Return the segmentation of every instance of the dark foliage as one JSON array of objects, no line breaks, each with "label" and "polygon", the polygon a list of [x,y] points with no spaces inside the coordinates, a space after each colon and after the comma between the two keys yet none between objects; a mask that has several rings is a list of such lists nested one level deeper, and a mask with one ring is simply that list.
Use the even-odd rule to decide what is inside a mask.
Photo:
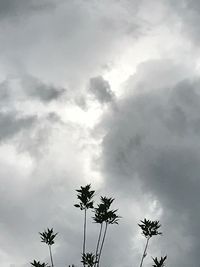
[{"label": "dark foliage", "polygon": [[138,224],[139,226],[142,230],[143,235],[147,238],[151,238],[152,236],[161,235],[162,233],[157,230],[162,226],[159,223],[159,221],[154,221],[148,220],[145,218],[143,222],[141,219],[141,224]]},{"label": "dark foliage", "polygon": [[85,265],[89,267],[93,267],[97,262],[96,257],[93,253],[86,253],[82,255],[82,260],[81,262]]},{"label": "dark foliage", "polygon": [[35,261],[29,263],[31,264],[31,265],[35,267],[48,267],[50,266],[46,263],[40,263],[40,261],[33,260]]},{"label": "dark foliage", "polygon": [[165,265],[165,261],[167,258],[167,256],[163,256],[165,257],[161,257],[159,261],[157,258],[156,256],[156,258],[152,258],[154,262],[153,267],[164,267]]},{"label": "dark foliage", "polygon": [[55,233],[53,233],[53,228],[51,229],[47,228],[47,231],[45,231],[41,233],[39,233],[41,238],[41,242],[43,242],[50,246],[54,244],[54,239],[58,233],[53,234]]},{"label": "dark foliage", "polygon": [[85,187],[81,186],[81,189],[75,190],[78,192],[77,197],[79,200],[80,201],[79,204],[75,204],[74,206],[81,209],[82,210],[86,209],[93,208],[93,203],[92,199],[94,195],[95,191],[94,190],[90,190],[91,186],[90,184],[86,185]]},{"label": "dark foliage", "polygon": [[119,217],[120,219],[121,217],[117,215],[116,214],[117,210],[109,210],[109,209],[111,205],[114,200],[114,198],[110,198],[104,197],[101,196],[101,203],[96,206],[98,207],[94,209],[95,214],[93,218],[94,222],[102,224],[100,223],[106,222],[109,224],[118,224]]}]

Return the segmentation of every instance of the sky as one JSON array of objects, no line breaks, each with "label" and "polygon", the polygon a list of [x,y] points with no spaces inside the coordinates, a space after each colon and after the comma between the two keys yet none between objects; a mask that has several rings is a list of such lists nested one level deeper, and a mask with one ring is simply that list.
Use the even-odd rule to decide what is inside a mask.
[{"label": "sky", "polygon": [[[199,267],[200,236],[199,231],[200,217],[199,213],[200,191],[200,33],[200,2],[196,0],[108,0],[0,0],[0,201],[0,267],[27,267],[34,259],[50,263],[47,246],[40,242],[39,232],[52,227],[58,233],[55,244],[52,248],[56,267],[63,267],[72,264],[81,267],[80,258],[82,243],[83,213],[73,206],[77,201],[75,189],[90,183],[95,192],[95,203],[99,202],[100,195],[116,198],[113,204],[121,217],[118,225],[109,226],[102,257],[102,266],[129,267],[138,265],[146,242],[137,224],[145,218],[160,221],[162,236],[152,238],[145,261],[145,266],[152,266],[152,257],[168,256],[166,266],[181,267]],[[93,223],[89,211],[88,220],[87,251],[93,251],[97,241],[98,225]]]}]

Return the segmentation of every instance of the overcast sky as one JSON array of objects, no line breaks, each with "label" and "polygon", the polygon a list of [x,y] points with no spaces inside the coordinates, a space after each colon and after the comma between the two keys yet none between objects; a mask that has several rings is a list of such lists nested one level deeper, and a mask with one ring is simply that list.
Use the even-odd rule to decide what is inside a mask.
[{"label": "overcast sky", "polygon": [[[48,249],[40,240],[38,232],[53,227],[59,234],[53,247],[55,267],[65,267],[72,263],[79,267],[82,244],[83,214],[73,206],[76,202],[76,190],[81,185],[91,184],[96,193],[94,198],[97,202],[101,195],[115,198],[114,206],[122,217],[119,225],[109,227],[102,258],[102,266],[117,267],[129,267],[138,266],[145,243],[145,238],[141,236],[137,223],[144,218],[161,220],[163,236],[152,238],[144,266],[152,266],[151,257],[168,255],[166,266],[181,267],[199,267],[200,236],[199,232],[200,218],[199,206],[200,200],[200,24],[200,2],[196,0],[97,0],[0,0],[0,201],[0,267],[27,267],[33,259],[49,262]],[[96,243],[98,228],[88,217],[88,251],[92,251]]]}]

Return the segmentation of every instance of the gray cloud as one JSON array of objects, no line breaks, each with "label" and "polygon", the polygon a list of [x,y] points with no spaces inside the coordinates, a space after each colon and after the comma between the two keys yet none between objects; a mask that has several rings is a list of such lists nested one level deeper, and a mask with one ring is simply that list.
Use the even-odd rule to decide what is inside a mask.
[{"label": "gray cloud", "polygon": [[3,102],[7,101],[9,98],[9,90],[8,81],[4,80],[6,81],[1,82],[0,85],[0,101]]},{"label": "gray cloud", "polygon": [[[20,103],[20,107],[22,108],[22,106],[26,107],[24,111],[21,110],[22,113],[28,111],[26,105],[27,102],[35,100],[35,105],[39,104],[41,103],[45,105],[51,102],[55,101],[65,100],[65,94],[67,90],[58,86],[43,82],[39,79],[35,77],[28,75],[19,76],[14,78],[8,78],[4,80],[0,83],[0,94],[1,110],[9,110],[11,111],[19,108],[18,104]],[[68,99],[73,100],[69,97],[68,95]],[[33,109],[31,112],[33,113]]]},{"label": "gray cloud", "polygon": [[109,82],[104,79],[103,78],[102,76],[98,76],[90,79],[89,90],[90,93],[94,95],[99,102],[103,104],[104,103],[112,102],[114,97],[114,94],[111,89],[110,86]]},{"label": "gray cloud", "polygon": [[[155,90],[146,91],[140,92],[140,86],[133,87],[131,83],[128,84],[135,90],[124,99],[117,102],[117,108],[111,111],[107,118],[103,123],[106,134],[103,141],[103,158],[102,165],[103,171],[107,178],[107,186],[114,187],[119,191],[123,190],[130,198],[134,191],[140,201],[144,196],[139,195],[151,194],[154,198],[158,200],[162,207],[163,213],[161,220],[164,226],[165,232],[164,245],[161,245],[162,251],[166,251],[169,257],[168,264],[175,266],[197,266],[199,261],[198,256],[200,245],[197,233],[200,219],[198,212],[198,204],[200,185],[199,175],[200,169],[199,165],[200,157],[199,141],[200,121],[200,96],[199,92],[200,81],[198,78],[190,80],[187,79],[176,83],[168,88],[161,86]],[[160,80],[160,76],[151,76],[151,78],[143,76],[143,80],[151,87],[153,83]],[[177,224],[180,224],[180,228],[177,228]],[[175,237],[176,242],[172,243]]]},{"label": "gray cloud", "polygon": [[[195,56],[198,51],[198,47],[188,45],[199,40],[199,3],[195,1],[164,1],[158,4],[153,1],[126,0],[96,1],[50,1],[0,0],[0,34],[1,38],[0,73],[1,82],[0,87],[0,175],[1,179],[0,198],[0,212],[1,216],[0,231],[0,262],[2,267],[9,267],[12,263],[19,267],[25,266],[34,258],[48,261],[47,249],[40,243],[38,233],[46,227],[54,227],[59,234],[54,250],[56,265],[63,266],[74,263],[79,266],[82,236],[82,215],[73,206],[75,199],[75,189],[96,173],[101,177],[103,195],[111,195],[120,201],[116,205],[122,218],[120,225],[109,229],[104,252],[103,266],[130,266],[139,262],[143,244],[140,239],[141,249],[134,249],[134,239],[137,243],[137,222],[151,210],[152,200],[157,200],[163,211],[161,218],[164,235],[160,240],[152,242],[149,255],[158,256],[162,253],[168,253],[168,265],[177,267],[198,266],[198,251],[200,247],[198,239],[198,228],[199,222],[198,207],[200,183],[198,178],[200,154],[199,145],[200,120],[198,116],[200,103],[199,90],[200,83],[199,78],[192,78],[198,63]],[[93,133],[85,126],[68,122],[65,107],[65,87],[69,91],[70,105],[69,112],[78,117],[78,121],[89,119],[91,114],[86,102],[88,92],[84,91],[90,79],[90,93],[101,103],[116,102],[102,118],[102,124],[98,127],[105,135],[101,148],[91,137]],[[139,65],[135,74],[130,77],[119,93],[122,98],[117,100],[110,86],[113,78],[122,69],[123,74],[119,76],[120,83],[136,66],[137,62],[142,62],[146,57],[152,59]],[[87,247],[92,249],[96,241],[97,226],[91,223]],[[95,153],[95,165],[93,170],[90,164],[90,158]],[[104,74],[111,74],[111,80],[107,81],[103,79]],[[168,55],[172,59],[154,60]],[[96,160],[102,147],[102,159]],[[76,105],[86,108],[84,114]],[[155,211],[154,218],[159,215]],[[188,63],[194,61],[194,66]]]},{"label": "gray cloud", "polygon": [[190,38],[188,41],[191,42],[191,41],[198,45],[199,41],[199,29],[198,25],[199,23],[200,5],[198,0],[190,0],[182,1],[175,2],[170,0],[168,1],[170,8],[171,12],[172,13],[170,14],[177,15],[176,19],[174,16],[174,26],[176,27],[180,27],[181,31],[183,35]]},{"label": "gray cloud", "polygon": [[65,89],[61,88],[56,88],[55,86],[46,84],[42,82],[38,79],[33,77],[27,76],[23,78],[21,83],[25,94],[33,98],[40,100],[45,103],[55,100],[59,99],[64,93],[65,91]]},{"label": "gray cloud", "polygon": [[[11,261],[18,266],[22,266],[22,263],[26,262],[26,266],[33,258],[48,261],[45,245],[41,244],[38,232],[43,230],[47,227],[53,227],[59,234],[57,242],[59,250],[55,254],[61,256],[61,261],[66,260],[66,265],[69,261],[69,255],[76,254],[75,259],[79,253],[79,249],[73,250],[78,247],[80,235],[77,239],[76,233],[72,237],[72,230],[77,226],[76,221],[79,221],[80,217],[75,215],[71,214],[71,206],[73,210],[72,193],[77,183],[71,183],[78,175],[82,176],[81,167],[77,173],[76,165],[70,164],[70,170],[66,168],[65,160],[60,161],[59,168],[55,167],[54,162],[57,154],[58,158],[61,154],[52,149],[52,150],[39,159],[34,161],[25,154],[21,153],[12,155],[12,151],[6,153],[11,157],[16,158],[16,164],[11,164],[8,156],[3,158],[2,153],[0,153],[1,161],[1,180],[2,184],[1,191],[1,195],[0,212],[2,217],[1,221],[0,230],[2,234],[0,242],[1,251],[9,255],[10,260],[7,265],[1,260],[3,266],[10,266]],[[66,253],[60,255],[59,246],[63,246],[69,253],[66,259]],[[27,164],[27,162],[31,163],[32,172],[30,172],[28,167],[24,168]],[[49,176],[49,168],[50,164],[52,175]],[[10,253],[14,245],[15,249],[11,256]],[[69,243],[75,241],[74,247]],[[51,138],[51,142],[54,143],[53,138]],[[66,233],[66,241],[64,235]],[[63,238],[65,240],[63,245]],[[60,204],[66,202],[65,204]]]},{"label": "gray cloud", "polygon": [[0,31],[2,38],[0,48],[4,53],[0,55],[4,74],[26,74],[27,72],[36,77],[61,85],[65,84],[74,90],[85,86],[89,79],[98,74],[103,72],[105,65],[113,61],[113,55],[122,49],[122,40],[130,35],[133,40],[137,36],[138,28],[134,15],[137,10],[136,6],[139,1],[135,0],[135,6],[130,14],[127,2],[117,2],[114,0],[110,2],[110,9],[107,8],[107,2],[77,1],[54,1],[56,7],[53,12],[47,8],[42,13],[36,12],[31,16],[26,17],[14,23],[9,21],[3,22]]},{"label": "gray cloud", "polygon": [[0,19],[5,18],[10,18],[14,16],[20,17],[22,15],[27,15],[27,12],[29,15],[31,11],[32,12],[43,10],[45,8],[51,7],[53,6],[51,1],[46,1],[46,0],[41,3],[33,1],[34,0],[25,1],[27,0],[0,0]]},{"label": "gray cloud", "polygon": [[16,134],[25,129],[30,128],[37,119],[37,117],[36,116],[32,116],[18,117],[16,114],[12,113],[5,113],[1,112],[0,115],[0,141],[8,139],[12,137]]}]

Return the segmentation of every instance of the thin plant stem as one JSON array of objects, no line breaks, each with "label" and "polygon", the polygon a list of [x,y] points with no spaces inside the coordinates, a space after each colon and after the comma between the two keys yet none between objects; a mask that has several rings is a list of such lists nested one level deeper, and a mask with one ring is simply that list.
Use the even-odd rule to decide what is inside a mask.
[{"label": "thin plant stem", "polygon": [[52,254],[51,247],[51,245],[49,245],[49,250],[51,262],[52,267],[54,267]]},{"label": "thin plant stem", "polygon": [[[102,224],[101,222],[100,229],[98,239],[96,249],[95,256],[96,261],[98,256],[98,251],[101,237],[102,231],[103,222]],[[96,267],[96,263],[95,262],[95,267]]]},{"label": "thin plant stem", "polygon": [[100,259],[103,247],[105,241],[105,237],[107,232],[108,223],[106,222],[104,233],[101,245],[99,253],[98,264],[97,266],[99,267]]},{"label": "thin plant stem", "polygon": [[[84,229],[83,244],[83,256],[85,254],[86,240],[86,221],[87,217],[86,219],[87,215],[87,211],[85,207],[84,212]],[[86,265],[84,264],[83,264],[84,266]]]},{"label": "thin plant stem", "polygon": [[147,239],[147,240],[144,250],[141,261],[140,266],[141,267],[142,267],[144,258],[145,258],[148,245],[150,238],[149,236]]}]

